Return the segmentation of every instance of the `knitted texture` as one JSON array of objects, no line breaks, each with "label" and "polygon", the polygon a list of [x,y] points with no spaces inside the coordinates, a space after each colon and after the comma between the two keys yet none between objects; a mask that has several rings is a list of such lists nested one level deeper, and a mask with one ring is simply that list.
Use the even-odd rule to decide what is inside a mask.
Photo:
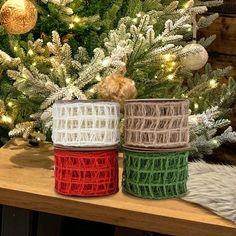
[{"label": "knitted texture", "polygon": [[189,101],[181,100],[146,100],[131,100],[126,102],[125,107],[125,145],[132,146],[150,148],[166,148],[183,147],[187,145],[189,141],[189,129],[188,125],[189,105]]},{"label": "knitted texture", "polygon": [[188,151],[180,152],[156,153],[139,152],[127,151],[126,149],[125,154],[124,164],[123,179],[123,190],[131,194],[142,198],[155,199],[165,199],[170,198],[179,197],[186,193],[187,189],[186,184],[188,176]]},{"label": "knitted texture", "polygon": [[59,149],[55,149],[54,153],[55,157],[55,188],[56,192],[64,195],[89,197],[96,196],[103,196],[113,194],[118,192],[118,154],[117,150],[98,151],[90,152],[68,151]]},{"label": "knitted texture", "polygon": [[61,102],[53,104],[53,130],[52,139],[54,144],[58,145],[80,147],[100,147],[116,145],[119,142],[120,138],[119,130],[120,112],[119,104],[114,102],[96,101],[81,101],[77,100],[75,101]]}]

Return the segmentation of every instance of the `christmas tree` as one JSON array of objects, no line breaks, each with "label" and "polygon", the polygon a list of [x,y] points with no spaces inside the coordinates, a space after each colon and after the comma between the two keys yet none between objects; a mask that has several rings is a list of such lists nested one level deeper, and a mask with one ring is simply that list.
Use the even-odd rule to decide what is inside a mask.
[{"label": "christmas tree", "polygon": [[[8,131],[10,136],[22,135],[25,139],[33,135],[39,140],[45,139],[44,135],[50,137],[51,119],[51,107],[56,100],[69,99],[111,98],[123,103],[125,99],[137,96],[141,98],[178,98],[190,100],[192,116],[190,115],[192,155],[201,157],[206,154],[211,154],[213,149],[225,142],[236,142],[236,134],[228,125],[227,110],[232,104],[236,91],[236,85],[232,78],[225,79],[229,72],[230,68],[212,70],[211,66],[207,64],[208,54],[204,48],[211,44],[216,39],[214,35],[207,38],[197,38],[197,30],[208,26],[217,18],[217,14],[203,16],[211,6],[216,6],[223,4],[221,0],[208,1],[134,0],[87,1],[83,0],[40,0],[32,2],[37,9],[38,15],[37,23],[29,33],[20,34],[11,30],[19,31],[18,27],[14,27],[14,21],[7,21],[3,13],[6,5],[2,6],[1,15],[2,27],[0,36],[3,43],[0,47],[0,64],[1,68],[0,91],[0,126],[1,138],[5,138]],[[19,9],[13,14],[19,14],[28,9]],[[23,4],[28,0],[16,0]],[[220,133],[216,131],[225,127],[224,131]],[[16,1],[8,0],[5,4]],[[27,23],[32,26],[32,21]]]}]

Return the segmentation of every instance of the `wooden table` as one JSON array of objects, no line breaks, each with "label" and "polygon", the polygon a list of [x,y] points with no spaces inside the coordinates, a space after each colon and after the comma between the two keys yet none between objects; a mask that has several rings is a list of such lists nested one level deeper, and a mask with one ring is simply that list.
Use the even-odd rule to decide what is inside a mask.
[{"label": "wooden table", "polygon": [[[60,215],[73,217],[81,219],[112,224],[121,226],[173,235],[190,236],[225,236],[236,236],[236,225],[229,222],[196,205],[185,202],[181,200],[165,200],[159,201],[139,199],[120,192],[114,196],[95,198],[77,198],[60,196],[54,192],[53,162],[52,153],[52,145],[46,144],[39,148],[33,148],[29,147],[24,144],[18,145],[11,144],[10,146],[0,149],[0,204],[12,206]],[[122,164],[120,168],[120,174],[122,171]]]}]

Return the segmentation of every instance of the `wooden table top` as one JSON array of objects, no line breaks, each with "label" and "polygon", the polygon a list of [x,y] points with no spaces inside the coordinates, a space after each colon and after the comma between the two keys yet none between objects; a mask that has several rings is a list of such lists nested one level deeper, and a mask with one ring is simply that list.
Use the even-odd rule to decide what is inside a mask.
[{"label": "wooden table top", "polygon": [[[219,236],[236,236],[236,225],[215,215],[199,206],[179,200],[162,200],[160,201],[139,199],[126,194],[121,191],[117,194],[108,197],[90,198],[86,198],[64,197],[54,192],[53,160],[52,153],[53,148],[50,144],[46,144],[39,148],[32,148],[24,144],[16,145],[13,142],[5,148],[0,149],[0,204],[56,214],[94,221],[112,224],[121,226],[173,235],[190,236]],[[122,164],[120,168],[120,174],[122,171]]]}]

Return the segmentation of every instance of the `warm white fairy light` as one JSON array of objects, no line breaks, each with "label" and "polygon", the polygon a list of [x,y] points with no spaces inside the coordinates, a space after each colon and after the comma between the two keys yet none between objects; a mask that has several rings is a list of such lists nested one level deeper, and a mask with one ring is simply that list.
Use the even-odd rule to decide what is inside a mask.
[{"label": "warm white fairy light", "polygon": [[13,105],[13,101],[12,103],[11,101],[7,103],[8,107],[12,107]]},{"label": "warm white fairy light", "polygon": [[73,29],[75,27],[74,23],[70,23],[69,26],[70,29]]},{"label": "warm white fairy light", "polygon": [[218,84],[215,79],[211,79],[209,82],[209,86],[212,88],[216,88]]},{"label": "warm white fairy light", "polygon": [[35,66],[38,64],[35,62],[33,62],[32,65]]},{"label": "warm white fairy light", "polygon": [[97,82],[98,81],[101,81],[102,79],[102,77],[98,74],[96,77]]},{"label": "warm white fairy light", "polygon": [[77,23],[81,22],[81,19],[77,16],[75,16],[73,20],[73,22]]},{"label": "warm white fairy light", "polygon": [[169,74],[167,77],[168,80],[173,80],[174,78],[174,74]]},{"label": "warm white fairy light", "polygon": [[199,107],[200,106],[196,103],[194,103],[194,109],[196,109],[196,111]]},{"label": "warm white fairy light", "polygon": [[18,51],[18,47],[16,46],[14,46],[14,51]]},{"label": "warm white fairy light", "polygon": [[32,49],[29,49],[28,53],[30,56],[34,55],[34,53]]},{"label": "warm white fairy light", "polygon": [[68,85],[71,81],[71,78],[66,78],[66,80],[65,80]]},{"label": "warm white fairy light", "polygon": [[92,88],[88,91],[91,93],[95,93],[95,89],[93,88]]},{"label": "warm white fairy light", "polygon": [[219,142],[218,140],[214,139],[213,138],[212,143],[217,145]]},{"label": "warm white fairy light", "polygon": [[8,116],[3,115],[2,117],[2,121],[5,123],[12,123],[12,118]]}]

